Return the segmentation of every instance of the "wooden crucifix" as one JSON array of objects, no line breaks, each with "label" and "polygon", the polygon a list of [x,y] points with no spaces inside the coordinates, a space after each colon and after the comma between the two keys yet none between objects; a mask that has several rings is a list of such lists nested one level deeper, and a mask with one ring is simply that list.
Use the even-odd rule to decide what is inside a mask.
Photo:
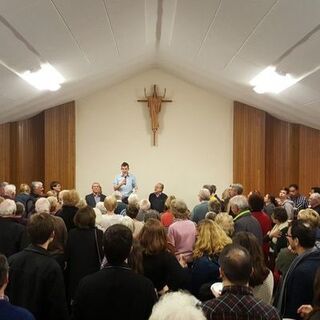
[{"label": "wooden crucifix", "polygon": [[159,128],[158,114],[160,113],[161,109],[161,103],[164,102],[172,102],[172,100],[166,100],[165,97],[166,93],[166,89],[164,89],[164,95],[162,96],[158,96],[157,93],[157,89],[155,84],[153,87],[153,91],[152,95],[148,96],[147,97],[146,88],[144,88],[145,98],[146,99],[140,99],[136,101],[141,102],[147,102],[148,104],[149,112],[151,120],[151,125],[153,133],[153,144],[155,147],[156,143],[156,133]]}]

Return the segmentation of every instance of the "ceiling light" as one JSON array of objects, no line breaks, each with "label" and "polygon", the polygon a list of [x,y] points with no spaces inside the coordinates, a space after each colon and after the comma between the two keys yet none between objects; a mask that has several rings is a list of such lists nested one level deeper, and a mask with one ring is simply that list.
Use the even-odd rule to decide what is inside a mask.
[{"label": "ceiling light", "polygon": [[254,86],[253,90],[259,94],[266,93],[278,93],[282,91],[295,84],[299,80],[294,78],[288,74],[281,74],[276,71],[276,67],[272,66],[269,66],[261,72],[249,82],[253,86]]},{"label": "ceiling light", "polygon": [[19,74],[20,77],[39,90],[46,90],[55,91],[61,88],[60,84],[64,82],[65,80],[61,74],[51,65],[48,63],[44,63],[46,64],[41,64],[41,68],[35,72],[27,71],[21,74]]}]

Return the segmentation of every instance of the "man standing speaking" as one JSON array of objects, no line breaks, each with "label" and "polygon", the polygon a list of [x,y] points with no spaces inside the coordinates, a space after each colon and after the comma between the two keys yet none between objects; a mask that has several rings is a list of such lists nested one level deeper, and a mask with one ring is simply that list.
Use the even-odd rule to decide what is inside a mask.
[{"label": "man standing speaking", "polygon": [[115,192],[117,190],[121,192],[122,196],[122,201],[127,204],[128,202],[128,198],[130,194],[137,190],[137,185],[135,176],[131,174],[129,174],[129,165],[126,161],[121,164],[121,173],[115,177],[113,184]]}]

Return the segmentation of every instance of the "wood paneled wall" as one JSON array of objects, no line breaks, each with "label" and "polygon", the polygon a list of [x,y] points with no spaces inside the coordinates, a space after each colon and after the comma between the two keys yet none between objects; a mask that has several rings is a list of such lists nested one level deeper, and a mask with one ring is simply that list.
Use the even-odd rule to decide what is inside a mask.
[{"label": "wood paneled wall", "polygon": [[[234,106],[234,182],[243,183],[246,193],[254,189],[257,189],[264,193],[271,193],[277,196],[281,187],[294,183],[299,184],[301,193],[308,194],[311,186],[320,186],[320,131],[304,126],[283,121],[275,118],[267,113],[247,105],[235,101]],[[257,138],[252,138],[253,134]]]},{"label": "wood paneled wall", "polygon": [[21,182],[30,183],[32,181],[44,181],[47,187],[52,180],[60,180],[64,188],[74,188],[75,182],[75,106],[74,101],[66,104],[49,109],[29,119],[19,121],[0,125],[0,157],[1,161],[0,174],[0,181],[8,181],[19,186]]}]

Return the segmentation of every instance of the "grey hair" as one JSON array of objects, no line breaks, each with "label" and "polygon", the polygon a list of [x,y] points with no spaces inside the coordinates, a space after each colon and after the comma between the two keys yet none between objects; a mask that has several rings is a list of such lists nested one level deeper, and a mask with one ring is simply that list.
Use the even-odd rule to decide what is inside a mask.
[{"label": "grey hair", "polygon": [[12,184],[8,184],[4,186],[4,194],[8,196],[14,196],[16,193],[16,186]]},{"label": "grey hair", "polygon": [[320,203],[320,194],[318,193],[313,193],[310,195],[310,199],[311,198],[319,200]]},{"label": "grey hair", "polygon": [[229,201],[231,207],[233,206],[237,206],[238,210],[242,211],[250,208],[249,207],[248,201],[246,197],[242,195],[237,195],[230,199],[230,203]]},{"label": "grey hair", "polygon": [[137,194],[135,193],[131,193],[128,198],[128,204],[134,203],[138,203],[139,199]]},{"label": "grey hair", "polygon": [[142,199],[139,204],[140,208],[140,210],[145,211],[149,210],[151,206],[151,205],[150,201],[146,199]]},{"label": "grey hair", "polygon": [[208,189],[204,188],[202,188],[201,190],[200,188],[199,195],[200,201],[208,201],[210,198],[210,191]]},{"label": "grey hair", "polygon": [[100,210],[101,212],[101,214],[106,214],[107,212],[107,211],[104,205],[104,202],[100,202],[102,201],[98,202],[96,205],[96,208]]},{"label": "grey hair", "polygon": [[206,319],[202,311],[198,306],[200,303],[196,298],[188,293],[179,291],[175,292],[168,293],[162,296],[160,300],[154,306],[149,320],[204,320]]},{"label": "grey hair", "polygon": [[33,190],[38,187],[41,186],[43,186],[43,183],[40,181],[34,181],[32,182],[31,183],[31,189]]},{"label": "grey hair", "polygon": [[16,211],[16,204],[13,200],[9,199],[5,199],[4,201],[0,203],[0,216],[8,216],[13,215]]},{"label": "grey hair", "polygon": [[112,194],[116,199],[117,200],[121,200],[122,199],[122,195],[120,191],[117,190],[112,193]]},{"label": "grey hair", "polygon": [[39,198],[35,203],[35,211],[38,213],[50,213],[50,203],[48,199],[46,198]]},{"label": "grey hair", "polygon": [[120,224],[124,225],[130,229],[132,233],[134,232],[135,228],[134,222],[133,219],[128,216],[122,216],[124,217],[120,220],[118,224]]},{"label": "grey hair", "polygon": [[235,190],[237,194],[237,195],[241,195],[243,193],[243,189],[244,189],[242,184],[238,183],[233,183],[235,184],[231,184],[230,187],[231,188]]}]

